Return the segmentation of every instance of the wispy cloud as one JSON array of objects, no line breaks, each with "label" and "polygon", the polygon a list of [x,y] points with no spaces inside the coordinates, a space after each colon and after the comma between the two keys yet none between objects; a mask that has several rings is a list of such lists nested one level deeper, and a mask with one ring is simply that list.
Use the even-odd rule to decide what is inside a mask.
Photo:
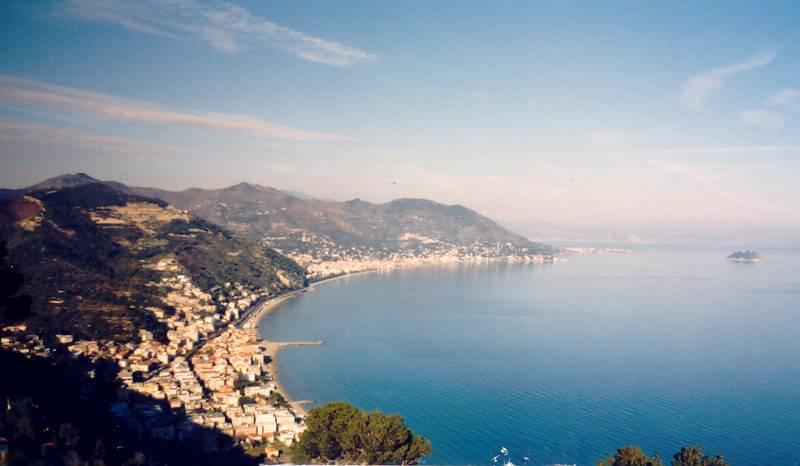
[{"label": "wispy cloud", "polygon": [[0,154],[7,156],[22,157],[37,154],[49,155],[56,154],[60,156],[75,154],[82,155],[127,156],[150,159],[159,159],[165,156],[196,156],[198,152],[186,148],[164,145],[142,143],[123,138],[100,135],[78,131],[72,129],[47,126],[24,122],[5,120],[0,120]]},{"label": "wispy cloud", "polygon": [[800,89],[792,88],[786,88],[774,94],[768,98],[767,103],[769,105],[784,108],[791,110],[800,111]]},{"label": "wispy cloud", "polygon": [[690,147],[655,150],[644,150],[634,151],[597,153],[593,155],[604,157],[638,157],[643,158],[652,157],[685,156],[710,155],[731,154],[786,153],[800,153],[800,145],[748,145],[744,146],[718,146]]},{"label": "wispy cloud", "polygon": [[683,86],[680,97],[681,103],[686,107],[695,111],[701,111],[705,108],[706,102],[710,95],[722,88],[728,79],[737,74],[753,70],[767,65],[773,62],[777,56],[777,48],[758,53],[747,58],[742,61],[729,65],[704,71],[688,79]]},{"label": "wispy cloud", "polygon": [[744,110],[739,112],[740,119],[746,124],[751,126],[773,130],[777,130],[782,129],[785,123],[785,117],[780,113],[758,109],[751,109],[749,110]]},{"label": "wispy cloud", "polygon": [[40,107],[60,111],[85,114],[102,118],[122,121],[201,128],[218,131],[246,133],[269,140],[279,140],[303,142],[316,141],[347,141],[352,139],[345,136],[310,131],[283,126],[250,116],[210,112],[189,112],[173,109],[150,103],[69,87],[53,85],[36,81],[9,76],[0,75],[0,102],[7,104]]},{"label": "wispy cloud", "polygon": [[244,8],[224,2],[196,2],[192,0],[68,0],[64,9],[70,17],[90,21],[113,23],[136,32],[174,38],[190,38],[202,41],[217,50],[228,52],[236,52],[248,47],[264,46],[281,48],[296,56],[309,61],[340,67],[345,67],[372,62],[377,56],[360,49],[306,34],[252,14]]}]

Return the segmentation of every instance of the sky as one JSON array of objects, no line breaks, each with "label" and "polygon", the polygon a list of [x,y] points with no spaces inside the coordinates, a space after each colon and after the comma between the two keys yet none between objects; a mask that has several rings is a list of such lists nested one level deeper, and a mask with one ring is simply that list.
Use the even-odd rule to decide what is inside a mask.
[{"label": "sky", "polygon": [[76,0],[35,2],[7,0],[0,3],[0,187],[22,187],[61,173],[82,172],[135,185],[179,189],[190,187],[218,188],[244,181],[340,200],[359,198],[379,203],[401,197],[420,197],[464,205],[512,225],[555,225],[563,231],[615,232],[640,242],[667,236],[745,244],[788,244],[800,237],[800,41],[800,2],[476,1],[312,1]]}]

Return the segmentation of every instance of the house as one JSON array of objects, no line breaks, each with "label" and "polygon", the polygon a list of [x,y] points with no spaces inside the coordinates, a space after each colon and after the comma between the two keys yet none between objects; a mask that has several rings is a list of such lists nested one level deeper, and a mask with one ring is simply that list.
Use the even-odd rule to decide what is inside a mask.
[{"label": "house", "polygon": [[274,459],[279,457],[281,453],[278,449],[272,446],[267,446],[265,449],[265,455],[267,459]]},{"label": "house", "polygon": [[58,342],[64,344],[68,344],[73,343],[74,339],[73,335],[65,334],[58,334],[57,333],[56,338]]}]

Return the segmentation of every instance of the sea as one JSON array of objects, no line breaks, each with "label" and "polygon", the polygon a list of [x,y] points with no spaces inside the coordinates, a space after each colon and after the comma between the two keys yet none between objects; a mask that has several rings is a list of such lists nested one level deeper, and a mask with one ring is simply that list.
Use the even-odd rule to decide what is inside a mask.
[{"label": "sea", "polygon": [[425,464],[491,464],[503,447],[510,453],[500,461],[534,465],[570,464],[591,465],[626,444],[638,445],[648,453],[658,452],[668,460],[682,445],[701,445],[707,454],[721,454],[733,465],[800,465],[800,251],[760,251],[766,260],[756,264],[728,262],[724,250],[668,250],[659,248],[624,254],[573,255],[555,264],[510,264],[502,263],[429,266],[355,276],[316,285],[313,290],[283,303],[259,322],[259,333],[269,340],[323,340],[322,347],[286,347],[277,360],[279,376],[290,398],[321,403],[344,400],[362,409],[402,414],[410,428],[432,441],[432,451]]}]

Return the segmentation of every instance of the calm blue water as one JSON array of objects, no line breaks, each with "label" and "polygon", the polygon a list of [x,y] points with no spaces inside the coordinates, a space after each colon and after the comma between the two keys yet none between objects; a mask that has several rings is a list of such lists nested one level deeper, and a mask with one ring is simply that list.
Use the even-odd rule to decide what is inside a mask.
[{"label": "calm blue water", "polygon": [[489,458],[505,445],[518,465],[526,454],[533,464],[573,463],[588,464],[628,443],[669,456],[683,444],[702,444],[708,453],[723,454],[735,465],[800,465],[800,253],[772,252],[762,264],[728,263],[725,252],[646,252],[627,255],[572,256],[568,262],[551,265],[506,265],[427,267],[384,274],[364,275],[318,285],[316,290],[285,303],[260,323],[261,334],[275,340],[325,340],[323,347],[288,348],[280,355],[278,371],[291,397],[321,401],[347,400],[363,409],[400,413],[415,431],[433,440],[433,454],[427,464],[491,464]]}]

